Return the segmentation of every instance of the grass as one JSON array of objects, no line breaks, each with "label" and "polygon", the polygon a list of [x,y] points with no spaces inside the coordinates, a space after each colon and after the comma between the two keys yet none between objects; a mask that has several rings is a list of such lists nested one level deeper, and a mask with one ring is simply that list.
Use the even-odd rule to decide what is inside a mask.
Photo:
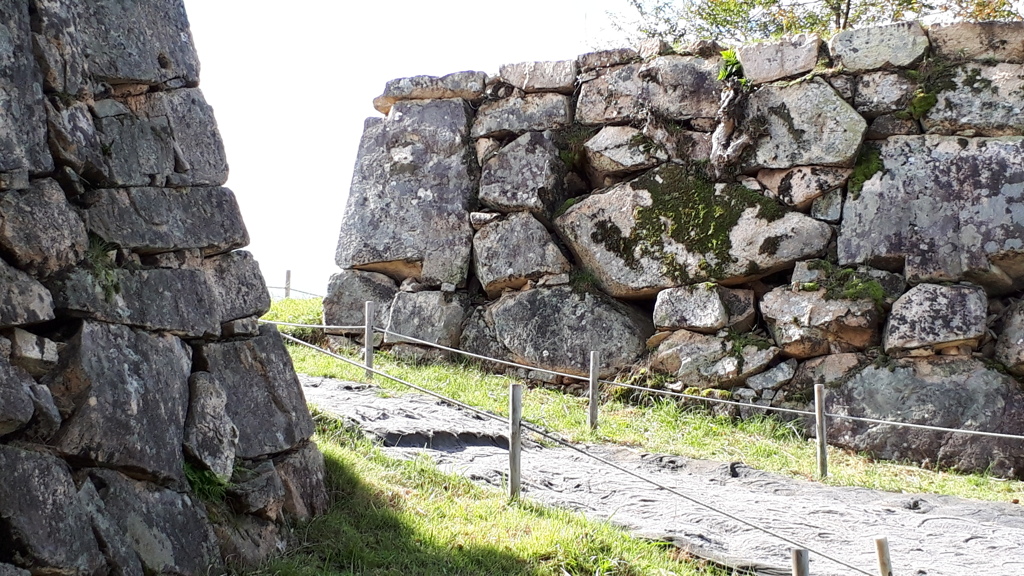
[{"label": "grass", "polygon": [[[271,308],[262,318],[265,320],[300,324],[319,325],[323,324],[323,298],[310,298],[308,299],[280,299],[273,302]],[[325,336],[323,331],[318,329],[284,326],[279,326],[278,331],[314,344],[321,344],[325,342]]]},{"label": "grass", "polygon": [[371,575],[592,575],[596,576],[683,575],[726,576],[726,571],[687,560],[669,546],[635,539],[609,524],[587,520],[580,515],[527,502],[511,502],[498,490],[479,486],[462,477],[440,472],[430,459],[401,460],[390,458],[358,432],[322,414],[315,414],[317,425],[316,441],[326,458],[328,487],[333,501],[328,513],[296,529],[296,538],[286,554],[247,574],[290,576],[350,574]]}]

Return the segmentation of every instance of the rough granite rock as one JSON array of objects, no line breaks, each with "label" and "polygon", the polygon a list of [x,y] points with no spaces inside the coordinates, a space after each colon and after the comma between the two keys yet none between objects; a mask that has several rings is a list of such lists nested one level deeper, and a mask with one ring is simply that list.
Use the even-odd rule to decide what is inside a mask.
[{"label": "rough granite rock", "polygon": [[406,336],[449,347],[456,347],[459,341],[462,324],[468,311],[468,299],[465,294],[458,293],[450,294],[436,291],[399,292],[392,303],[387,325],[387,330],[396,334],[386,333],[384,339],[386,343],[416,343],[401,336]]},{"label": "rough granite rock", "polygon": [[0,357],[0,437],[16,431],[27,425],[34,415],[34,406],[31,388],[34,382],[31,376],[21,368],[10,364],[5,357]]},{"label": "rough granite rock", "polygon": [[106,159],[103,154],[103,150],[91,111],[86,103],[77,101],[66,103],[54,98],[53,102],[47,100],[45,104],[47,116],[48,140],[50,150],[58,166],[67,166],[77,174],[87,177],[90,181],[99,183],[106,180]]},{"label": "rough granite rock", "polygon": [[[579,262],[594,274],[602,290],[615,297],[632,298],[651,297],[664,288],[712,280],[730,286],[792,266],[795,261],[812,257],[825,249],[833,233],[827,225],[795,212],[788,212],[775,201],[740,186],[728,186],[715,191],[715,187],[677,165],[667,163],[634,180],[614,186],[577,202],[556,220],[555,224]],[[712,229],[701,219],[709,212],[721,212]]]},{"label": "rough granite rock", "polygon": [[763,134],[759,134],[746,162],[746,171],[758,168],[786,169],[798,166],[814,165],[848,167],[854,163],[867,128],[867,122],[821,78],[786,86],[766,86],[750,95],[744,126],[764,125]]},{"label": "rough granite rock", "polygon": [[1024,22],[1013,22],[986,21],[988,22],[961,22],[929,25],[928,34],[933,51],[939,56],[948,59],[967,59],[981,61],[1024,63]]},{"label": "rough granite rock", "polygon": [[528,212],[516,212],[499,221],[484,226],[473,238],[474,271],[489,298],[497,298],[506,288],[519,289],[529,281],[538,279],[543,276],[565,273],[571,269],[571,265],[554,242],[548,230]]},{"label": "rough granite rock", "polygon": [[582,84],[576,107],[575,116],[576,122],[587,125],[612,124],[619,124],[638,119],[642,109],[640,96],[643,86],[639,74],[642,64],[636,63],[602,70],[597,77]]},{"label": "rough granite rock", "polygon": [[186,453],[200,462],[225,482],[231,478],[235,461],[235,445],[238,439],[239,433],[226,410],[227,397],[223,389],[210,373],[200,371],[192,373],[188,380],[189,390],[189,405],[185,422],[183,447]]},{"label": "rough granite rock", "polygon": [[134,480],[113,470],[88,469],[86,480],[94,485],[103,502],[106,515],[112,525],[124,535],[141,562],[146,574],[188,575],[193,574],[219,573],[223,568],[215,537],[204,509],[189,496],[147,483]]},{"label": "rough granite rock", "polygon": [[361,141],[336,253],[336,262],[342,269],[355,268],[384,273],[398,280],[411,277],[432,285],[448,283],[464,286],[469,266],[472,232],[468,216],[470,202],[477,190],[476,164],[468,138],[470,114],[463,100],[404,101],[396,103],[386,120],[367,121]]},{"label": "rough granite rock", "polygon": [[718,78],[721,61],[718,57],[707,59],[695,56],[668,55],[658,57],[642,66],[638,74],[643,81],[641,97],[646,107],[657,116],[673,120],[686,120],[694,118],[714,118],[720,105],[721,91],[721,84]]},{"label": "rough granite rock", "polygon": [[285,492],[281,479],[272,461],[263,461],[251,469],[241,468],[235,471],[231,486],[227,489],[227,494],[230,505],[237,514],[251,514],[272,521],[277,520],[284,504]]},{"label": "rough granite rock", "polygon": [[880,337],[881,314],[872,300],[827,299],[824,288],[812,291],[796,290],[786,285],[775,289],[763,296],[760,303],[760,309],[776,343],[787,356],[802,359],[833,353],[860,351],[879,343]]},{"label": "rough granite rock", "polygon": [[743,76],[753,85],[761,84],[791,77],[801,76],[813,69],[817,62],[821,38],[816,34],[801,34],[790,37],[784,37],[774,41],[746,44],[736,48],[736,53],[743,70]]},{"label": "rough granite rock", "polygon": [[572,102],[568,96],[554,93],[536,93],[520,97],[516,96],[487,102],[481,105],[472,126],[471,134],[472,138],[489,137],[504,137],[517,135],[532,131],[543,131],[565,127],[572,123]]},{"label": "rough granite rock", "polygon": [[0,35],[3,39],[3,49],[0,53],[0,94],[5,95],[0,102],[0,173],[23,170],[36,174],[49,172],[54,168],[47,144],[46,115],[43,96],[43,79],[33,54],[33,37],[30,22],[30,2],[26,0],[13,0],[0,5]]},{"label": "rough granite rock", "polygon": [[[106,505],[93,483],[89,481],[80,481],[78,490],[77,499],[89,517],[93,533],[105,558],[110,576],[144,576],[145,572],[142,563],[127,534],[123,533],[113,522],[106,509]],[[88,473],[79,474],[79,480]]]},{"label": "rough granite rock", "polygon": [[270,309],[271,299],[259,266],[252,254],[246,251],[234,251],[229,253],[208,258],[203,261],[203,266],[213,298],[217,324],[222,324],[230,321],[252,316],[262,316]]},{"label": "rough granite rock", "polygon": [[4,261],[0,260],[0,307],[0,327],[5,327],[43,322],[54,319],[53,302],[51,294],[43,285],[27,274],[11,266]]},{"label": "rough granite rock", "polygon": [[956,346],[975,348],[986,333],[987,298],[982,288],[967,284],[948,286],[933,284],[919,284],[897,299],[893,305],[885,330],[883,345],[887,354],[901,353],[917,349],[933,352]]},{"label": "rough granite rock", "polygon": [[865,137],[868,140],[882,140],[892,136],[903,135],[917,135],[923,133],[919,123],[911,118],[902,118],[894,114],[886,114],[872,119]]},{"label": "rough granite rock", "polygon": [[557,92],[565,94],[571,94],[575,88],[578,66],[576,60],[566,60],[562,61],[528,62],[501,65],[499,69],[499,76],[503,80],[527,93],[542,92]]},{"label": "rough granite rock", "polygon": [[710,133],[686,130],[682,130],[677,126],[670,126],[664,122],[660,122],[655,119],[650,119],[644,124],[643,135],[653,141],[654,155],[660,155],[660,150],[668,154],[669,159],[677,163],[698,162],[707,162],[710,158],[712,146]]},{"label": "rough granite rock", "polygon": [[0,549],[0,562],[29,566],[39,574],[94,574],[104,568],[105,562],[91,530],[89,518],[77,500],[76,489],[67,464],[55,456],[7,445],[0,445],[0,467],[4,472],[4,481],[0,483],[0,533],[4,534],[4,545]]},{"label": "rough granite rock", "polygon": [[[961,356],[895,359],[890,367],[867,366],[828,392],[825,399],[827,413],[963,429],[991,431],[1019,435],[1024,434],[1024,400],[1018,383],[1011,377],[986,368],[981,361]],[[971,472],[985,471],[998,476],[1020,477],[1024,468],[1024,457],[1020,450],[1020,441],[881,425],[830,418],[827,433],[830,444],[883,459],[908,460]]]},{"label": "rough granite rock", "polygon": [[54,441],[55,448],[66,457],[77,461],[126,469],[134,474],[163,481],[182,481],[182,440],[188,402],[187,381],[192,367],[190,350],[175,337],[133,330],[124,326],[86,321],[64,349],[58,370],[44,379],[65,421]]},{"label": "rough granite rock", "polygon": [[769,190],[775,198],[787,205],[802,211],[808,211],[816,199],[827,193],[842,188],[846,183],[851,171],[850,169],[810,166],[794,168],[787,170],[760,170],[757,175],[757,180]]},{"label": "rough granite rock", "polygon": [[482,167],[480,180],[479,199],[484,206],[503,212],[527,210],[546,220],[565,200],[564,180],[566,172],[566,166],[559,156],[559,152],[549,132],[527,132],[496,152]]},{"label": "rough granite rock", "polygon": [[860,194],[847,194],[838,242],[838,261],[842,265],[862,263],[882,269],[902,270],[909,283],[957,281],[965,279],[985,287],[989,293],[1007,293],[1024,286],[1024,216],[1020,210],[1024,199],[1024,138],[975,139],[927,135],[891,138],[880,145],[880,171],[866,181]]},{"label": "rough granite rock", "polygon": [[917,84],[899,73],[886,71],[877,71],[858,76],[855,91],[854,106],[858,113],[870,120],[882,115],[904,110],[910,102],[911,98],[917,89]]},{"label": "rough granite rock", "polygon": [[255,569],[273,557],[282,554],[287,549],[287,540],[279,524],[249,515],[237,515],[219,523],[214,523],[213,529],[217,537],[221,556],[227,561],[238,567],[246,567]]},{"label": "rough granite rock", "polygon": [[760,392],[766,390],[775,390],[792,380],[796,372],[798,364],[795,359],[789,359],[764,372],[750,377],[745,381],[745,385],[753,390]]},{"label": "rough granite rock", "polygon": [[813,218],[830,223],[839,223],[842,217],[843,201],[844,196],[842,189],[837,189],[826,193],[815,199],[812,203],[810,214]]},{"label": "rough granite rock", "polygon": [[84,95],[89,89],[90,75],[88,71],[89,62],[84,53],[84,47],[79,32],[83,27],[84,18],[88,15],[89,5],[67,0],[34,0],[31,4],[33,9],[31,29],[34,33],[34,46],[36,54],[36,59],[41,69],[45,89],[49,92],[61,93],[76,96]]},{"label": "rough granite rock", "polygon": [[178,90],[152,93],[127,100],[127,104],[138,114],[153,120],[166,118],[174,146],[174,171],[177,179],[174,185],[211,186],[221,186],[227,181],[228,167],[223,142],[218,130],[212,107],[207,104],[201,90],[196,87]]},{"label": "rough granite rock", "polygon": [[293,451],[274,459],[275,466],[285,491],[283,512],[292,518],[301,521],[320,515],[327,511],[330,501],[325,484],[325,468],[324,457],[315,444],[306,441]]},{"label": "rough granite rock", "polygon": [[[487,357],[508,361],[510,352],[498,340],[494,327],[494,321],[486,306],[476,306],[472,310],[464,323],[458,349]],[[506,366],[497,362],[481,361],[481,365],[488,370],[499,372],[506,370]]]},{"label": "rough granite rock", "polygon": [[654,309],[653,318],[655,327],[661,330],[678,330],[683,329],[706,334],[714,333],[726,326],[729,320],[729,311],[720,296],[718,286],[712,283],[702,283],[676,288],[669,288],[658,293]]},{"label": "rough granite rock", "polygon": [[906,68],[918,62],[925,54],[929,46],[929,40],[920,24],[916,22],[899,22],[880,26],[840,31],[830,40],[829,46],[833,59],[848,72],[862,72],[886,68]]},{"label": "rough granite rock", "polygon": [[943,134],[962,134],[970,136],[997,136],[1024,135],[1024,121],[1020,112],[1024,107],[1024,69],[1020,64],[1000,63],[972,63],[957,67],[952,80],[953,87],[939,92],[936,103],[922,119],[922,124],[928,132]]},{"label": "rough granite rock", "polygon": [[176,173],[175,156],[175,145],[168,118],[162,115],[151,117],[137,115],[120,101],[110,99],[95,102],[92,109],[96,118],[94,123],[105,160],[101,184],[113,187],[140,186],[163,186],[167,181],[168,177]]},{"label": "rough granite rock", "polygon": [[84,258],[88,242],[85,225],[68,203],[60,186],[52,179],[33,181],[33,186],[25,190],[11,191],[0,193],[0,247],[19,269],[41,277],[46,276],[77,263]]},{"label": "rough granite rock", "polygon": [[653,370],[674,375],[680,381],[676,388],[683,389],[690,387],[732,387],[741,384],[749,377],[764,371],[778,354],[779,349],[765,342],[760,345],[752,343],[740,346],[730,340],[680,329],[661,342],[652,356],[651,365]]},{"label": "rough granite rock", "polygon": [[239,432],[236,457],[246,459],[281,453],[298,446],[313,434],[313,423],[291,361],[280,335],[274,327],[263,325],[257,338],[237,341],[198,344],[195,349],[199,357],[196,363],[199,369],[205,368],[224,390],[227,397],[227,413]]},{"label": "rough granite rock", "polygon": [[728,319],[727,328],[739,333],[747,332],[754,328],[757,316],[757,309],[754,290],[745,289],[733,289],[718,287],[719,295],[728,312]]},{"label": "rough granite rock", "polygon": [[[323,315],[325,325],[342,326],[361,326],[365,324],[365,302],[371,301],[375,302],[374,324],[380,327],[386,326],[390,311],[391,304],[398,290],[394,280],[382,274],[355,270],[344,270],[331,276],[326,296],[323,301]],[[326,330],[330,334],[360,334],[361,330]]]},{"label": "rough granite rock", "polygon": [[579,293],[567,285],[548,288],[541,288],[505,295],[488,309],[497,342],[507,350],[507,357],[513,361],[546,369],[584,376],[588,374],[590,351],[598,351],[600,356],[600,377],[607,377],[633,363],[644,350],[645,339],[655,332],[650,319],[636,309],[596,293]]},{"label": "rough granite rock", "polygon": [[89,207],[84,212],[88,230],[105,240],[141,254],[152,254],[188,249],[201,249],[206,256],[225,252],[248,245],[249,239],[235,196],[228,188],[192,188],[149,188],[103,189],[88,192],[85,199]]},{"label": "rough granite rock", "polygon": [[591,181],[597,185],[601,185],[607,176],[621,176],[645,170],[667,161],[669,157],[667,150],[645,135],[639,129],[628,126],[606,126],[584,144],[588,170],[591,176]]},{"label": "rough granite rock", "polygon": [[584,72],[588,72],[594,70],[627,64],[638,60],[639,56],[635,50],[628,48],[618,48],[587,53],[578,56],[577,60],[580,70]]},{"label": "rough granite rock", "polygon": [[10,360],[11,364],[18,366],[34,377],[42,377],[52,369],[58,363],[58,345],[53,341],[18,328],[13,328],[6,334],[11,343]]},{"label": "rough granite rock", "polygon": [[1004,320],[1003,329],[997,340],[994,359],[1002,364],[1012,373],[1016,375],[1024,375],[1024,301],[1018,301],[1011,308]]},{"label": "rough granite rock", "polygon": [[62,419],[56,406],[51,392],[48,387],[38,384],[33,384],[29,387],[34,407],[34,414],[28,426],[21,433],[23,438],[29,441],[43,443],[48,443],[59,430],[62,423]]},{"label": "rough granite rock", "polygon": [[387,116],[396,102],[404,100],[427,100],[459,98],[470,101],[479,100],[483,95],[487,77],[484,72],[470,71],[462,71],[439,77],[422,75],[391,80],[386,83],[383,94],[375,98],[373,102],[374,108]]}]

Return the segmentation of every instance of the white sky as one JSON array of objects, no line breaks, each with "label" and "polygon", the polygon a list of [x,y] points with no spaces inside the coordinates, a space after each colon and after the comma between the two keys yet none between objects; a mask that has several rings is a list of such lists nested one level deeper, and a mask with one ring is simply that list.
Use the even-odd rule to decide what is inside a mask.
[{"label": "white sky", "polygon": [[248,249],[254,253],[270,286],[283,286],[286,269],[292,270],[292,288],[324,294],[330,274],[335,273],[334,252],[364,118],[379,115],[372,107],[372,99],[381,93],[387,79],[423,74],[440,75],[462,70],[479,70],[496,74],[499,64],[524,61],[568,59],[616,41],[605,12],[628,12],[626,0],[522,0],[497,2],[484,0],[393,0],[382,2],[347,0],[184,0],[202,65],[201,87],[215,111],[231,170],[227,185],[236,193],[252,241]]}]

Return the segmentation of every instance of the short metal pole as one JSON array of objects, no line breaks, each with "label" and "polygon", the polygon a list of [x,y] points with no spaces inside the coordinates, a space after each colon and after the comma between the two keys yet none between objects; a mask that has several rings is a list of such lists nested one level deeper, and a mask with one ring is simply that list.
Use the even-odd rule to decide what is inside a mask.
[{"label": "short metal pole", "polygon": [[290,298],[291,288],[291,271],[286,269],[286,275],[284,289],[284,298],[286,299]]},{"label": "short metal pole", "polygon": [[880,537],[875,539],[876,548],[879,566],[879,574],[882,576],[892,576],[893,574],[888,542],[886,537]]},{"label": "short metal pole", "polygon": [[795,548],[791,550],[792,564],[792,576],[809,576],[809,551],[805,549],[797,549]]},{"label": "short metal pole", "polygon": [[599,388],[599,352],[595,351],[590,351],[589,389],[589,411],[588,422],[591,430],[596,430],[598,426],[598,413],[600,389]]},{"label": "short metal pole", "polygon": [[372,301],[366,301],[364,307],[364,364],[366,367],[365,377],[368,381],[373,379],[373,373],[371,370],[373,367],[374,343],[374,333],[375,303]]},{"label": "short metal pole", "polygon": [[828,476],[827,431],[825,409],[825,388],[823,384],[816,384],[814,388],[815,398],[815,419],[817,450],[817,458],[818,474],[819,478],[824,478]]},{"label": "short metal pole", "polygon": [[522,440],[521,431],[522,409],[522,384],[515,383],[510,385],[509,452],[509,497],[514,500],[520,498],[521,486],[521,458]]}]

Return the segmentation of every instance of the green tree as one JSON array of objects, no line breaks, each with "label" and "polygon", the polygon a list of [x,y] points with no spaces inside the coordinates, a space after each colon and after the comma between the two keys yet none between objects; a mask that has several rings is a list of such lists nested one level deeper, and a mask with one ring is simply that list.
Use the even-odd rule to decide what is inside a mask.
[{"label": "green tree", "polygon": [[845,29],[943,15],[959,20],[1023,19],[1020,10],[1015,8],[1011,0],[626,0],[639,18],[633,23],[619,25],[625,32],[630,25],[643,37],[654,37],[677,43],[706,39],[736,42],[744,42],[805,32],[814,32],[826,37]]}]

